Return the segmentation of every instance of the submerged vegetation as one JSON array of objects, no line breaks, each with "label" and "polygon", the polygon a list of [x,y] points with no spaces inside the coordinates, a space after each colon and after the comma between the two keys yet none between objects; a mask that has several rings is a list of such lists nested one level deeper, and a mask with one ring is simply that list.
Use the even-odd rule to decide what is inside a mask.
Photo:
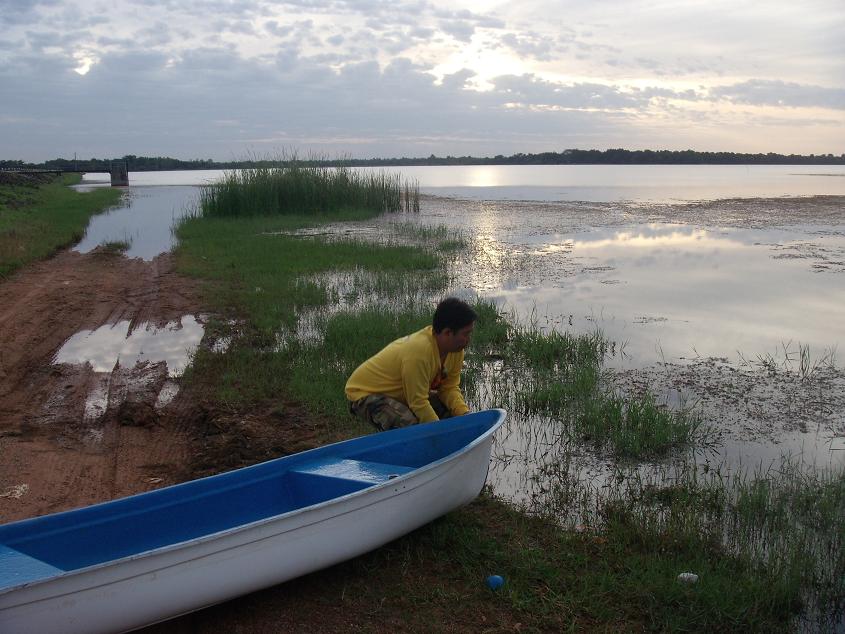
[{"label": "submerged vegetation", "polygon": [[31,176],[7,174],[0,183],[0,278],[5,277],[27,263],[48,257],[63,247],[82,240],[90,216],[118,203],[123,192],[115,188],[99,188],[86,193],[80,193],[67,186],[77,184],[82,178],[78,175],[45,175]]},{"label": "submerged vegetation", "polygon": [[[650,393],[626,394],[616,389],[603,363],[611,343],[599,332],[578,335],[522,322],[488,300],[474,300],[480,318],[467,359],[465,389],[472,408],[503,406],[511,415],[497,451],[503,460],[519,460],[519,448],[536,461],[531,477],[543,482],[520,514],[486,495],[482,501],[344,566],[369,578],[374,568],[396,578],[374,590],[369,583],[350,582],[380,615],[394,608],[401,617],[417,624],[414,606],[435,606],[452,616],[456,604],[467,618],[517,624],[528,631],[553,630],[788,630],[801,610],[817,625],[845,598],[845,475],[840,472],[814,472],[787,461],[777,471],[743,474],[698,466],[686,451],[707,440],[709,430],[692,411],[663,406]],[[360,220],[382,212],[381,204],[353,207],[340,201],[322,207],[317,202],[340,194],[309,194],[310,175],[243,182],[229,180],[202,212],[178,226],[180,270],[208,281],[208,297],[226,322],[217,324],[231,344],[222,352],[210,345],[199,350],[184,380],[208,385],[228,407],[247,407],[287,396],[335,422],[332,439],[366,433],[366,426],[347,415],[343,382],[354,367],[389,341],[429,323],[433,299],[460,285],[444,267],[444,231],[398,222],[392,228],[409,236],[405,245],[296,233],[324,221]],[[587,454],[611,464],[609,476],[593,479],[579,467]],[[481,579],[492,572],[502,572],[509,582],[496,596],[479,589]],[[677,580],[682,572],[694,572],[700,581],[688,585]],[[435,571],[434,576],[409,574],[409,568]],[[266,206],[284,200],[273,213]]]},{"label": "submerged vegetation", "polygon": [[502,407],[524,419],[543,417],[564,436],[609,452],[618,458],[642,458],[663,455],[680,447],[690,447],[707,433],[699,417],[687,409],[672,410],[657,403],[652,393],[624,394],[613,388],[613,376],[603,369],[605,357],[611,345],[600,331],[578,335],[540,328],[533,320],[524,325],[513,315],[506,319],[490,302],[478,302],[482,333],[489,328],[492,334],[482,334],[470,358],[467,390],[479,408]]}]

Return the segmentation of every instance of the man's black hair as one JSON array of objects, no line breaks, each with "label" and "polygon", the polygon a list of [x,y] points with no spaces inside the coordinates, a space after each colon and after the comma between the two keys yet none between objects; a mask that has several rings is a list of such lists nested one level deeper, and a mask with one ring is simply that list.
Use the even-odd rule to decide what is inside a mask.
[{"label": "man's black hair", "polygon": [[466,302],[454,297],[448,297],[441,301],[438,305],[434,313],[432,322],[433,332],[438,333],[442,332],[445,328],[449,328],[454,332],[458,331],[476,321],[478,317],[476,313]]}]

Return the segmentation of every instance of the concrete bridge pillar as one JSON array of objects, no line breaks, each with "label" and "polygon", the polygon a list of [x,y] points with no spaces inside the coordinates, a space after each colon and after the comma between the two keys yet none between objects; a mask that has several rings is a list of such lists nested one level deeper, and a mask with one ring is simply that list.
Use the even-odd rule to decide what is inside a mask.
[{"label": "concrete bridge pillar", "polygon": [[128,165],[126,162],[116,163],[111,163],[110,168],[111,186],[129,186],[128,171]]}]

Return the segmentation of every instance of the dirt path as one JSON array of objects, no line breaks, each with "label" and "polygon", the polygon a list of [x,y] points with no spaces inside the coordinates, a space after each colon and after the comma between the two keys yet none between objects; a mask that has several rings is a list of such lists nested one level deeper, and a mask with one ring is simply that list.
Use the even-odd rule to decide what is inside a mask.
[{"label": "dirt path", "polygon": [[52,364],[55,355],[67,339],[78,332],[128,319],[131,329],[147,322],[160,325],[200,312],[199,300],[191,282],[175,274],[170,256],[163,255],[150,262],[102,253],[81,254],[68,251],[22,270],[0,285],[0,495],[0,521],[5,522],[84,505],[157,487],[184,478],[190,455],[189,433],[177,416],[169,415],[155,405],[167,378],[166,363],[147,363],[128,368],[117,366],[110,372],[97,372],[88,364]]}]

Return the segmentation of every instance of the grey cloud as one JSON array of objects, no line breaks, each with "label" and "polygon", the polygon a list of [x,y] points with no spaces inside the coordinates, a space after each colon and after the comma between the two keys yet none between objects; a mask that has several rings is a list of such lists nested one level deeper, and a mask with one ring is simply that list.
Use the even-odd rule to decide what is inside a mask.
[{"label": "grey cloud", "polygon": [[499,45],[509,48],[523,58],[531,58],[543,61],[550,61],[563,54],[568,50],[571,39],[559,36],[553,37],[529,31],[522,31],[503,34],[499,39]]},{"label": "grey cloud", "polygon": [[[786,126],[793,116],[785,107],[813,104],[842,110],[842,89],[757,80],[718,88],[676,91],[659,86],[637,90],[598,82],[558,83],[529,74],[496,77],[491,91],[477,92],[467,86],[474,73],[466,68],[436,81],[426,65],[401,57],[408,47],[433,38],[445,43],[448,52],[483,28],[495,46],[509,47],[525,59],[552,59],[568,47],[570,57],[613,57],[627,69],[645,69],[650,77],[698,63],[695,58],[669,58],[650,50],[620,52],[625,43],[610,39],[617,49],[584,41],[584,29],[544,35],[530,26],[504,33],[502,21],[466,11],[441,11],[424,2],[409,3],[372,0],[353,2],[306,0],[277,3],[247,3],[154,0],[144,9],[148,22],[117,24],[115,29],[78,29],[65,13],[54,17],[63,28],[45,29],[40,12],[57,13],[54,6],[40,5],[28,13],[31,26],[3,30],[3,62],[0,69],[0,153],[23,158],[49,158],[66,149],[92,155],[129,153],[230,158],[251,144],[270,149],[273,143],[318,144],[332,152],[348,151],[358,155],[505,153],[603,145],[610,138],[649,142],[644,107],[660,111],[668,122],[690,122],[687,101],[721,100],[742,103],[782,106]],[[241,28],[236,21],[257,17],[263,45],[256,58],[245,59],[208,28],[215,12],[227,32]],[[73,46],[98,43],[100,61],[83,77],[74,72]],[[700,57],[702,66],[722,64],[716,57]],[[385,67],[373,62],[386,54],[395,60]],[[43,54],[58,42],[65,54]],[[22,48],[26,30],[32,32],[32,44]],[[420,56],[428,63],[438,63],[433,53]],[[699,83],[710,81],[716,68],[711,68]],[[313,42],[320,53],[307,55]],[[716,106],[708,111],[728,117]],[[655,134],[672,125],[650,129]],[[187,22],[185,16],[205,18]],[[308,21],[307,15],[325,14]],[[154,21],[167,16],[166,24]]]},{"label": "grey cloud", "polygon": [[170,26],[165,23],[159,21],[147,28],[139,30],[133,37],[136,41],[134,46],[140,46],[144,48],[161,47],[169,44],[174,41],[175,37]]},{"label": "grey cloud", "polygon": [[313,20],[308,19],[306,20],[300,20],[282,25],[275,21],[268,21],[264,26],[267,31],[272,34],[283,38],[295,35],[300,37],[313,31],[314,25]]},{"label": "grey cloud", "polygon": [[130,38],[117,38],[105,36],[101,36],[96,39],[97,44],[102,47],[111,47],[130,48],[137,43]]},{"label": "grey cloud", "polygon": [[794,107],[816,107],[836,109],[845,109],[845,88],[830,88],[792,83],[776,80],[755,80],[715,88],[710,91],[712,96],[741,104]]},{"label": "grey cloud", "polygon": [[433,13],[438,17],[447,20],[453,20],[470,22],[479,27],[498,29],[505,28],[505,23],[501,20],[492,16],[475,13],[468,10],[449,11],[437,10]]},{"label": "grey cloud", "polygon": [[56,30],[42,31],[28,30],[25,34],[27,43],[34,51],[42,51],[47,48],[54,47],[67,47],[87,38],[89,34],[84,30],[61,31]]},{"label": "grey cloud", "polygon": [[636,93],[630,94],[615,87],[592,83],[581,83],[570,85],[554,83],[540,79],[532,75],[509,75],[496,77],[493,82],[496,92],[512,102],[528,105],[553,106],[571,108],[594,108],[617,109],[641,105],[643,101]]},{"label": "grey cloud", "polygon": [[281,25],[275,20],[270,20],[264,24],[264,29],[269,33],[280,37],[284,37],[291,33],[294,28],[290,25]]},{"label": "grey cloud", "polygon": [[495,17],[474,13],[468,10],[451,11],[435,10],[434,14],[438,19],[438,25],[439,29],[458,40],[464,42],[469,42],[474,34],[477,28],[501,29],[505,27],[505,23]]},{"label": "grey cloud", "polygon": [[[439,86],[421,65],[400,57],[383,69],[373,62],[347,65],[337,74],[314,59],[288,54],[286,68],[239,58],[227,49],[197,49],[168,65],[163,55],[132,50],[122,55],[109,54],[84,77],[54,65],[43,68],[42,81],[33,84],[26,74],[17,75],[0,69],[0,85],[18,95],[15,106],[0,103],[0,122],[25,112],[41,122],[39,127],[0,124],[0,151],[19,156],[24,142],[51,157],[59,146],[83,153],[96,142],[112,149],[102,153],[144,153],[184,155],[186,151],[225,158],[249,143],[272,143],[282,138],[291,143],[350,143],[331,150],[381,155],[416,151],[397,148],[400,143],[418,142],[428,152],[468,153],[460,144],[473,143],[472,151],[530,151],[554,136],[569,134],[576,128],[585,136],[594,129],[620,125],[611,117],[586,113],[513,111],[502,107],[511,97],[499,92],[479,93],[463,88],[470,71],[456,72]],[[123,81],[128,63],[134,63],[132,83]],[[74,125],[65,130],[67,117],[72,117]]]},{"label": "grey cloud", "polygon": [[476,25],[468,21],[454,20],[441,20],[438,25],[440,30],[450,35],[459,41],[467,43],[471,41],[471,39],[475,32]]},{"label": "grey cloud", "polygon": [[8,26],[17,26],[31,24],[35,21],[36,16],[40,16],[42,7],[54,7],[61,4],[61,0],[2,0],[0,3],[0,24]]},{"label": "grey cloud", "polygon": [[457,90],[458,89],[463,89],[466,85],[467,80],[477,75],[476,73],[468,69],[462,69],[452,74],[445,75],[442,80],[442,86],[447,89]]},{"label": "grey cloud", "polygon": [[222,32],[227,32],[248,35],[255,35],[256,33],[255,29],[251,21],[242,19],[237,20],[218,20],[215,24],[215,29]]},{"label": "grey cloud", "polygon": [[415,26],[408,31],[408,35],[414,38],[426,40],[432,38],[436,32],[432,29],[427,27],[419,26]]}]

